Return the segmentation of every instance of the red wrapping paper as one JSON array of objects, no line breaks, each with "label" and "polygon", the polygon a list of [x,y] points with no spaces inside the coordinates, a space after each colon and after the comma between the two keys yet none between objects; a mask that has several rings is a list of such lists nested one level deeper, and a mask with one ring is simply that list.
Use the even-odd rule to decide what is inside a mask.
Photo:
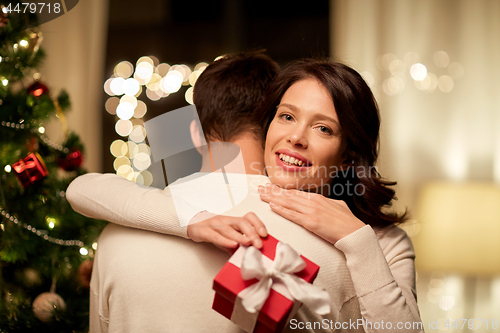
[{"label": "red wrapping paper", "polygon": [[[259,281],[257,279],[247,280],[245,282],[241,276],[240,268],[228,261],[219,272],[214,280],[213,288],[216,292],[212,308],[230,320],[233,312],[234,306],[238,293]],[[281,332],[287,323],[294,304],[294,302],[271,288],[269,296],[258,314],[257,322],[253,331],[260,333]],[[294,274],[312,284],[318,273],[320,267],[301,255],[301,257],[306,263],[306,269]],[[270,235],[263,240],[263,245],[261,252],[270,259],[274,260],[276,251],[276,247],[279,241]]]},{"label": "red wrapping paper", "polygon": [[26,188],[30,186],[37,181],[41,180],[48,175],[48,171],[41,157],[38,153],[31,153],[26,157],[13,164],[12,167],[18,179],[23,187]]}]

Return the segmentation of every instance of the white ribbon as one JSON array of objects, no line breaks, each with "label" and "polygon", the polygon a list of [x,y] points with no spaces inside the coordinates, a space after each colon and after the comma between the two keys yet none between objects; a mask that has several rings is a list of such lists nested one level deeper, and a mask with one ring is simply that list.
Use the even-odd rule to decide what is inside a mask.
[{"label": "white ribbon", "polygon": [[262,258],[262,253],[253,246],[247,248],[241,266],[241,273],[244,280],[256,278],[259,282],[247,288],[242,296],[242,304],[246,311],[251,313],[255,313],[260,310],[268,297],[273,282],[282,282],[286,287],[292,297],[306,305],[318,314],[323,315],[330,313],[330,299],[329,295],[325,290],[313,285],[293,274],[302,271],[306,266],[306,264],[299,254],[288,245],[280,242],[277,245],[275,258],[272,267],[265,267]]}]

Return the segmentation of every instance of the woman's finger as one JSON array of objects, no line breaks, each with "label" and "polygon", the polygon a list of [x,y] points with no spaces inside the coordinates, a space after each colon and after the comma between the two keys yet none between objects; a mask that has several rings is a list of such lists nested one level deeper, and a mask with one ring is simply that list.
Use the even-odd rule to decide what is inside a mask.
[{"label": "woman's finger", "polygon": [[319,194],[295,189],[288,189],[280,187],[274,184],[266,184],[266,186],[261,186],[266,190],[271,193],[277,195],[294,196],[306,198],[310,198],[316,196],[320,195]]},{"label": "woman's finger", "polygon": [[271,201],[270,205],[271,209],[278,214],[286,219],[295,223],[302,226],[307,229],[308,224],[307,221],[308,216],[298,212],[294,210],[289,209],[280,205],[278,205]]},{"label": "woman's finger", "polygon": [[313,204],[311,200],[297,196],[285,196],[273,194],[265,193],[264,192],[260,194],[262,200],[268,203],[272,202],[277,205],[303,214],[307,214],[310,209],[311,205]]}]

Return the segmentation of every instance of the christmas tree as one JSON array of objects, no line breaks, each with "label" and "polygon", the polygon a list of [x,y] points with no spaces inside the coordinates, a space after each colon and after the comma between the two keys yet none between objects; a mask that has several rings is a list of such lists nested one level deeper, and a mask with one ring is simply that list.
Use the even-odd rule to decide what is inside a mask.
[{"label": "christmas tree", "polygon": [[[65,114],[70,108],[69,96],[64,90],[56,94],[43,84],[38,69],[44,57],[44,53],[40,46],[42,36],[36,25],[38,16],[29,12],[16,11],[16,1],[10,1],[10,8],[2,6],[0,14],[0,244],[0,332],[88,332],[89,296],[88,286],[96,240],[105,222],[89,219],[73,211],[65,197],[65,190],[74,178],[86,172],[81,166],[83,159],[83,147],[77,135],[66,130]],[[59,143],[51,141],[45,136],[43,123],[55,116],[59,118],[66,138]]]}]

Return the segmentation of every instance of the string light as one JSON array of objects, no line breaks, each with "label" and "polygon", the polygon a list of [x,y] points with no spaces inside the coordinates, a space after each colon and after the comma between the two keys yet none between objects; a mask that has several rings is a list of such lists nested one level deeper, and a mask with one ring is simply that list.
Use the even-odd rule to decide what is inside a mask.
[{"label": "string light", "polygon": [[5,127],[9,127],[17,129],[24,129],[25,127],[25,125],[21,123],[7,122],[3,121],[2,120],[1,125]]},{"label": "string light", "polygon": [[54,149],[64,153],[69,153],[69,149],[67,148],[63,148],[63,146],[52,141],[42,134],[40,137],[45,144]]},{"label": "string light", "polygon": [[84,244],[81,240],[65,240],[52,237],[48,235],[46,230],[40,230],[30,225],[25,223],[21,223],[17,218],[10,214],[0,207],[0,211],[1,215],[8,219],[16,225],[20,226],[30,231],[34,234],[51,243],[64,246],[78,246],[82,248]]},{"label": "string light", "polygon": [[[40,137],[45,144],[50,147],[54,149],[64,153],[68,153],[69,152],[69,148],[63,148],[63,146],[52,141],[42,133],[46,132],[44,127],[39,127],[37,132],[41,133]],[[24,121],[22,118],[19,123],[2,121],[0,125],[4,127],[16,129],[24,129],[29,127],[29,124],[24,125]]]}]

